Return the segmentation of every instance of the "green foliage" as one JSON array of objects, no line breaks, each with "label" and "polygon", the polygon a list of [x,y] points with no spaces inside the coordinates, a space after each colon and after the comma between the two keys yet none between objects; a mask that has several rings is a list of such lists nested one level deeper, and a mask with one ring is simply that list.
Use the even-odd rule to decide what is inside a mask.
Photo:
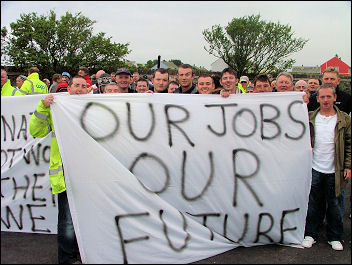
[{"label": "green foliage", "polygon": [[123,66],[125,62],[120,59],[128,53],[128,44],[124,44],[114,43],[111,42],[111,37],[105,39],[105,33],[101,33],[96,36],[91,37],[87,45],[82,49],[83,53],[82,64],[86,65],[95,70],[103,69],[107,72],[112,72]]},{"label": "green foliage", "polygon": [[179,66],[183,64],[181,60],[175,59],[171,59],[173,60],[169,60],[169,62],[173,62],[176,66]]},{"label": "green foliage", "polygon": [[[1,55],[7,55],[8,53],[9,44],[7,39],[8,37],[8,32],[6,28],[7,27],[2,27],[1,30]],[[9,64],[8,62],[8,58],[2,57],[2,64]]]},{"label": "green foliage", "polygon": [[[73,74],[77,73],[79,66],[83,65],[87,66],[93,72],[99,69],[103,69],[108,72],[113,72],[124,64],[124,57],[129,53],[128,44],[115,43],[111,42],[111,37],[107,38],[103,32],[93,35],[93,26],[95,22],[84,16],[80,13],[73,15],[68,12],[58,20],[54,11],[50,10],[49,15],[38,15],[34,13],[20,15],[20,19],[10,24],[11,33],[8,40],[7,53],[11,58],[14,65],[26,71],[32,66],[37,66],[40,70],[41,75],[50,76],[55,73],[60,73],[63,71],[67,71]],[[4,28],[1,32],[3,41],[3,34],[8,29]]]},{"label": "green foliage", "polygon": [[145,66],[147,65],[141,64],[137,64],[138,71],[139,70],[147,70],[149,69]]},{"label": "green foliage", "polygon": [[198,67],[195,65],[192,66],[194,72],[198,73],[205,72],[209,72],[206,68],[202,67]]},{"label": "green foliage", "polygon": [[151,68],[158,63],[158,60],[156,59],[152,60],[148,60],[145,66],[149,69]]},{"label": "green foliage", "polygon": [[260,19],[260,15],[255,16],[254,15],[246,17],[234,18],[224,29],[219,25],[212,26],[211,30],[207,29],[202,32],[205,39],[209,45],[209,48],[204,47],[205,50],[216,57],[221,58],[231,67],[236,70],[239,76],[246,74],[255,75],[261,73],[277,73],[291,68],[296,61],[288,58],[291,54],[301,50],[308,41],[300,38],[294,38],[291,27],[287,25],[281,25],[280,23],[266,22]]}]

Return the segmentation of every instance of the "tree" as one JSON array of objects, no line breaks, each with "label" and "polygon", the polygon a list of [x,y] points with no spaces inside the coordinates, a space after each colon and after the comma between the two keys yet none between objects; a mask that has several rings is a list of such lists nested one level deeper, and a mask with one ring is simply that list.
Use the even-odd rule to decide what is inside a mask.
[{"label": "tree", "polygon": [[183,64],[181,60],[177,59],[171,59],[173,60],[169,60],[169,62],[173,62],[176,66],[179,66]]},{"label": "tree", "polygon": [[6,28],[7,27],[3,27],[2,29],[1,27],[1,61],[2,65],[10,65],[11,63],[8,56],[7,57],[9,46],[9,42],[7,36],[8,36],[8,32]]},{"label": "tree", "polygon": [[277,73],[291,68],[295,61],[294,59],[287,59],[291,54],[301,50],[308,41],[300,38],[294,38],[290,25],[281,25],[280,23],[266,22],[260,19],[260,15],[252,15],[247,17],[235,18],[223,29],[220,25],[212,26],[211,30],[207,29],[202,32],[205,39],[209,45],[209,48],[203,47],[208,53],[224,60],[224,62],[237,71],[238,76],[251,74],[254,75],[261,73]]},{"label": "tree", "polygon": [[39,16],[35,13],[25,14],[21,14],[17,21],[10,24],[11,33],[8,33],[5,27],[1,29],[2,39],[8,38],[8,43],[6,52],[15,66],[26,72],[31,66],[37,66],[40,70],[41,75],[50,76],[55,73],[59,73],[67,71],[73,74],[77,72],[79,66],[84,65],[94,71],[98,69],[103,69],[108,72],[116,71],[116,69],[124,65],[124,57],[129,53],[128,44],[112,43],[111,37],[107,38],[103,32],[93,35],[93,26],[95,22],[83,16],[80,12],[74,15],[68,12],[57,21],[55,12],[51,10],[48,16],[43,15]]},{"label": "tree", "polygon": [[156,59],[152,60],[148,60],[146,64],[146,66],[149,70],[151,68],[158,63],[158,60]]}]

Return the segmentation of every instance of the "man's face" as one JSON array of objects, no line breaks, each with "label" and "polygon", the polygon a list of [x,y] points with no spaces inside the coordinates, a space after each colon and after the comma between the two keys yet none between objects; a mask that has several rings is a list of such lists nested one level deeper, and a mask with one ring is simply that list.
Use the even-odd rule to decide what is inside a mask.
[{"label": "man's face", "polygon": [[[56,80],[57,83],[61,83],[63,80],[61,75],[58,80],[57,78],[57,82]],[[50,80],[49,83],[50,85]]]},{"label": "man's face", "polygon": [[303,80],[299,80],[301,81],[297,81],[294,88],[294,91],[307,92],[308,88],[307,83]]},{"label": "man's face", "polygon": [[111,73],[110,76],[113,82],[114,81],[115,83],[116,79],[115,78],[116,74],[115,73]]},{"label": "man's face", "polygon": [[87,94],[88,93],[87,84],[86,80],[82,78],[73,78],[71,86],[68,87],[68,91],[70,95],[85,94]]},{"label": "man's face", "polygon": [[1,71],[1,87],[7,82],[8,78],[8,77],[5,71]]},{"label": "man's face", "polygon": [[165,90],[167,88],[169,76],[168,73],[161,74],[162,73],[158,72],[159,71],[155,72],[155,76],[152,80],[154,86],[154,90],[155,92],[159,92]]},{"label": "man's face", "polygon": [[192,73],[192,69],[190,68],[184,68],[180,67],[178,70],[178,72],[177,77],[179,82],[182,88],[183,87],[191,87],[194,78],[194,74]]},{"label": "man's face", "polygon": [[330,84],[334,86],[335,88],[339,85],[341,80],[338,76],[337,73],[330,72],[326,72],[326,74],[325,72],[322,78],[322,83],[325,84]]},{"label": "man's face", "polygon": [[317,101],[319,102],[321,110],[328,111],[332,110],[333,109],[333,105],[336,100],[336,93],[334,96],[333,91],[333,89],[331,88],[324,88],[319,90],[319,95],[317,95]]},{"label": "man's face", "polygon": [[319,83],[318,79],[312,78],[308,80],[308,88],[310,92],[315,92],[318,87],[319,87]]},{"label": "man's face", "polygon": [[23,82],[20,78],[16,78],[16,85],[19,89],[21,87],[24,81]]},{"label": "man's face", "polygon": [[119,90],[118,85],[110,84],[106,85],[105,86],[104,93],[119,93]]},{"label": "man's face", "polygon": [[225,72],[221,78],[220,81],[220,83],[224,89],[230,90],[234,89],[237,83],[237,79],[235,75],[231,74],[232,73]]},{"label": "man's face", "polygon": [[282,92],[293,91],[293,84],[290,78],[286,76],[282,75],[277,79],[276,88],[278,92]]},{"label": "man's face", "polygon": [[86,74],[83,70],[79,70],[78,72],[78,76],[79,75],[83,77],[87,75]]},{"label": "man's face", "polygon": [[271,92],[271,87],[269,83],[269,81],[260,81],[258,80],[255,85],[253,91],[255,93],[267,92]]},{"label": "man's face", "polygon": [[134,82],[135,82],[140,78],[139,73],[133,73],[132,77],[133,81]]},{"label": "man's face", "polygon": [[136,91],[139,93],[145,93],[149,90],[149,86],[147,81],[139,81],[138,83],[137,81],[136,87]]},{"label": "man's face", "polygon": [[178,85],[173,83],[171,83],[168,87],[168,93],[174,93],[174,92],[178,87]]},{"label": "man's face", "polygon": [[248,84],[249,86],[248,82],[243,80],[243,81],[240,82],[241,84],[244,89],[247,88]]},{"label": "man's face", "polygon": [[128,89],[129,84],[130,86],[131,80],[131,76],[128,74],[122,73],[115,76],[116,80],[116,81],[120,89],[124,90]]},{"label": "man's face", "polygon": [[211,77],[199,77],[198,79],[197,86],[197,90],[198,90],[200,94],[211,94],[215,86]]},{"label": "man's face", "polygon": [[68,83],[69,81],[69,77],[65,75],[63,76],[62,77],[62,81]]}]

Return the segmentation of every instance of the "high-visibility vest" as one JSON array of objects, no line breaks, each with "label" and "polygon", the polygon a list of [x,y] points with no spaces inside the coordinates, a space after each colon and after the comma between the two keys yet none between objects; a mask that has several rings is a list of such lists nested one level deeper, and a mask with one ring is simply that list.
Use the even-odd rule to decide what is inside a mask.
[{"label": "high-visibility vest", "polygon": [[39,74],[37,73],[33,73],[29,75],[20,88],[20,91],[22,95],[42,94],[47,94],[48,92],[48,88],[46,84],[39,79]]},{"label": "high-visibility vest", "polygon": [[3,86],[2,85],[1,92],[1,96],[12,96],[12,94],[15,89],[11,84],[11,82],[9,78]]},{"label": "high-visibility vest", "polygon": [[246,93],[246,89],[244,88],[243,87],[241,83],[238,83],[238,88],[240,88],[240,89],[243,94]]},{"label": "high-visibility vest", "polygon": [[38,104],[35,111],[32,115],[30,119],[29,126],[29,130],[30,134],[34,137],[42,138],[51,133],[51,146],[50,153],[49,174],[49,178],[53,194],[61,193],[66,190],[63,168],[62,162],[56,137],[53,125],[52,117],[50,108],[44,106],[43,99]]},{"label": "high-visibility vest", "polygon": [[[24,91],[17,87],[15,87],[12,93],[12,96],[19,96],[26,95],[29,94],[25,91]],[[34,87],[33,82],[25,77],[24,76],[25,80],[26,80],[31,83],[32,89],[32,91],[34,91]]]}]

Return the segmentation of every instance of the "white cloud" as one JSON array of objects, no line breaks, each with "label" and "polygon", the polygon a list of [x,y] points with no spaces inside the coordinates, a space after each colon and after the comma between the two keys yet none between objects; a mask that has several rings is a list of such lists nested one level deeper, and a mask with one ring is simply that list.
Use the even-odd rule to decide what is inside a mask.
[{"label": "white cloud", "polygon": [[182,1],[93,1],[1,1],[1,24],[8,27],[9,23],[18,20],[21,13],[37,12],[39,14],[48,14],[50,9],[54,10],[60,18],[66,11],[75,14],[81,11],[84,16],[96,21],[94,27],[95,33],[104,32],[116,42],[123,43],[130,43],[129,48],[132,52],[126,57],[141,64],[160,55],[164,59],[179,59],[187,63],[203,66],[209,69],[212,62],[217,59],[213,56],[208,54],[203,48],[206,43],[202,34],[203,30],[217,24],[225,27],[233,18],[260,14],[264,20],[291,26],[295,36],[309,40],[303,50],[294,54],[292,58],[296,59],[296,65],[302,65],[311,66],[318,65],[338,54],[344,62],[351,65],[351,3],[347,1],[301,1],[297,2],[291,1],[278,2],[274,1]]}]

